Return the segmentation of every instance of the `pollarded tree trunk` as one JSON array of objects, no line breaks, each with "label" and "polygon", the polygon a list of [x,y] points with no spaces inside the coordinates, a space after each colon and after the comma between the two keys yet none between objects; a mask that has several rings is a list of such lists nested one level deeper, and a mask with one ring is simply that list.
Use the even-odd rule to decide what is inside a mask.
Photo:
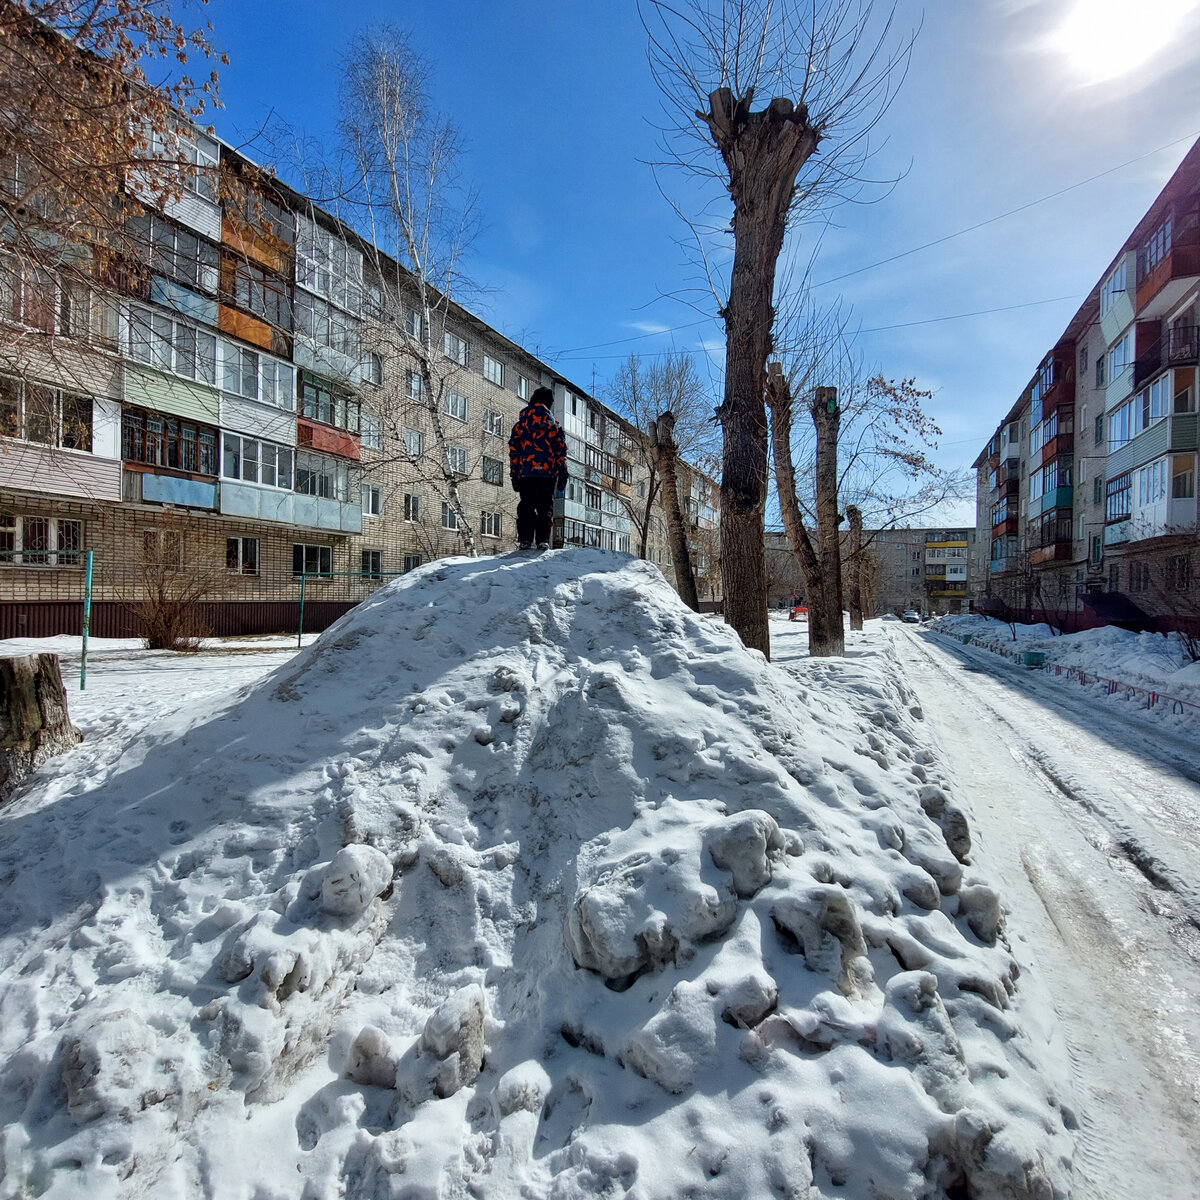
[{"label": "pollarded tree trunk", "polygon": [[669,411],[662,414],[654,424],[652,433],[658,471],[662,480],[663,500],[666,513],[669,540],[676,578],[676,584],[681,597],[693,611],[699,611],[698,594],[687,541],[685,524],[679,499],[676,465],[677,453],[673,435],[675,418]]},{"label": "pollarded tree trunk", "polygon": [[72,747],[81,740],[81,734],[70,724],[65,693],[56,654],[41,654],[0,658],[0,802],[8,798],[21,780],[44,761]]},{"label": "pollarded tree trunk", "polygon": [[856,506],[847,506],[846,513],[849,529],[849,537],[847,567],[847,579],[849,595],[850,629],[862,631],[864,621],[864,611],[862,580],[862,511]]},{"label": "pollarded tree trunk", "polygon": [[735,99],[730,88],[721,88],[709,94],[710,110],[701,114],[726,166],[733,205],[734,258],[727,303],[723,312],[727,342],[725,390],[718,413],[724,433],[720,528],[725,617],[746,645],[770,655],[763,518],[767,492],[767,417],[765,409],[766,360],[771,346],[774,282],[797,175],[816,147],[820,135],[809,122],[807,108],[776,97],[761,112],[750,112],[754,89]]}]

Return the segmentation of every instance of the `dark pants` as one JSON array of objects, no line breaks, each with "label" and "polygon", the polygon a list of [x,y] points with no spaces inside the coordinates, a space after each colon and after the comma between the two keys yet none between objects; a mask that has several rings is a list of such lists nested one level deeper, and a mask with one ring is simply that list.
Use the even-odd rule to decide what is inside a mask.
[{"label": "dark pants", "polygon": [[514,487],[520,497],[517,508],[517,543],[550,543],[551,536],[555,480],[547,477],[525,477],[514,480]]}]

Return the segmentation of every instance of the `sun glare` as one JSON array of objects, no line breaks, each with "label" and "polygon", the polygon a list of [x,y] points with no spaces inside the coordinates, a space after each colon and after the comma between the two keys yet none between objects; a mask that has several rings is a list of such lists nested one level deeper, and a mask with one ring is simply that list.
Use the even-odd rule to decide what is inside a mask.
[{"label": "sun glare", "polygon": [[1064,54],[1071,68],[1087,83],[1097,83],[1123,75],[1143,65],[1171,41],[1184,17],[1200,7],[1199,0],[1075,0],[1069,12],[1051,38],[1051,47]]}]

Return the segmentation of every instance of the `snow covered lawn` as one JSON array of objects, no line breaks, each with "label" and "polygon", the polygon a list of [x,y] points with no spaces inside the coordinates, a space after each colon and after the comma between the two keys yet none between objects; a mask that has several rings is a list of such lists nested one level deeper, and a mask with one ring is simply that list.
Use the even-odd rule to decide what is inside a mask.
[{"label": "snow covered lawn", "polygon": [[1041,990],[1008,951],[999,889],[973,867],[967,824],[881,627],[854,641],[845,661],[807,661],[794,625],[769,666],[718,622],[689,613],[650,564],[600,552],[572,551],[525,558],[439,561],[389,584],[296,656],[285,647],[156,659],[118,647],[94,660],[72,712],[89,736],[77,750],[45,765],[0,813],[0,1194],[98,1198],[591,1197],[1066,1198],[1076,1127],[1066,1053]]}]

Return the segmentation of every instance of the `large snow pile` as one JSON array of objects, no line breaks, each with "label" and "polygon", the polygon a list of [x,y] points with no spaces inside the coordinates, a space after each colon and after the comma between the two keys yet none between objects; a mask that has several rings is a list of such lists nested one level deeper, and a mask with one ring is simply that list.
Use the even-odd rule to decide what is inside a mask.
[{"label": "large snow pile", "polygon": [[[1104,626],[1059,636],[1046,624],[1027,625],[974,615],[942,617],[935,625],[937,631],[956,637],[971,634],[972,643],[1006,651],[1035,649],[1043,652],[1048,663],[1174,697],[1193,705],[1200,705],[1200,663],[1192,660],[1184,639],[1177,633],[1134,632],[1115,626]],[[1195,721],[1196,712],[1186,714]]]},{"label": "large snow pile", "polygon": [[971,873],[968,830],[899,687],[860,665],[846,702],[771,667],[718,622],[690,614],[650,564],[589,551],[440,562],[391,583],[264,682],[222,702],[186,703],[109,756],[68,755],[0,815],[0,1147],[3,1196],[139,1196],[271,1200],[287,1197],[625,1197],[1064,1198],[1072,1145],[1059,1045],[1030,1010],[1005,940],[998,894]]}]

